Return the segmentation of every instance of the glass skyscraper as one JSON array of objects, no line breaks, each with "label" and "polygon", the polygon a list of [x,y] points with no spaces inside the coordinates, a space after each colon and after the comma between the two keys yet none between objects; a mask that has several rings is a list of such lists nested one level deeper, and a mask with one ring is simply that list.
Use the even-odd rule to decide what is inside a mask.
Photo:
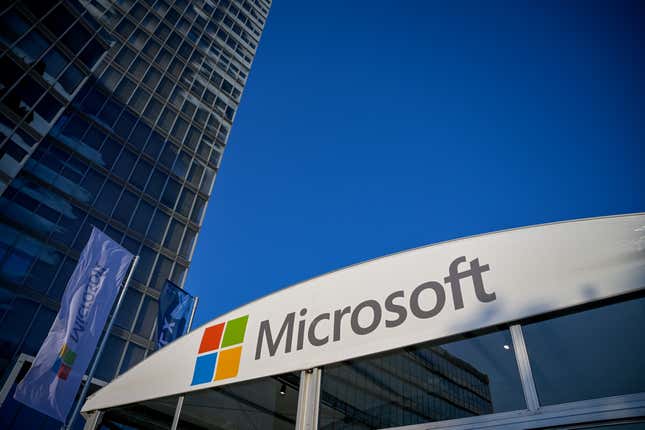
[{"label": "glass skyscraper", "polygon": [[167,278],[183,286],[224,148],[270,7],[270,0],[66,0],[60,1],[24,0],[5,3],[0,10],[0,369],[3,383],[20,356],[36,354],[56,314],[62,293],[93,225],[141,258],[107,344],[96,377],[106,382],[143,359],[153,348],[153,336],[160,289]]}]

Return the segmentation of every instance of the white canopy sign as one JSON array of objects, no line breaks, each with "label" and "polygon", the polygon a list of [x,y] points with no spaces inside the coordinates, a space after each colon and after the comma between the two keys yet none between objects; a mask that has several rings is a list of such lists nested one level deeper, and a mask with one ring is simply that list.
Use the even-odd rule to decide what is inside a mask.
[{"label": "white canopy sign", "polygon": [[551,224],[472,237],[406,251],[342,269],[287,288],[241,307],[208,323],[156,353],[96,393],[84,406],[83,411],[99,409],[333,363],[521,319],[645,288],[645,215],[639,214]]}]

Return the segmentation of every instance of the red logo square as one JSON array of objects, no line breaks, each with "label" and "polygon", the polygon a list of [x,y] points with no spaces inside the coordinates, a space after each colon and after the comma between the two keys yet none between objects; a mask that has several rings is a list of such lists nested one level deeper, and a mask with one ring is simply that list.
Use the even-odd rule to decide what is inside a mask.
[{"label": "red logo square", "polygon": [[71,372],[72,368],[64,364],[62,364],[57,374],[58,377],[64,380],[67,380],[68,377],[70,372]]},{"label": "red logo square", "polygon": [[218,349],[220,345],[224,328],[225,323],[221,323],[214,326],[208,327],[205,331],[203,335],[198,353],[202,353],[212,351]]}]

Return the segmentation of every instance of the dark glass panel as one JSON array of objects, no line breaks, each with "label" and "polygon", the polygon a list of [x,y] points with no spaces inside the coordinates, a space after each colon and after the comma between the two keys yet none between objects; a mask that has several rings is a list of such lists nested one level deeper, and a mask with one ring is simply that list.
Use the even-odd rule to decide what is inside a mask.
[{"label": "dark glass panel", "polygon": [[127,190],[124,190],[121,196],[112,216],[117,220],[126,225],[128,225],[129,220],[136,206],[138,199],[139,198]]},{"label": "dark glass panel", "polygon": [[605,306],[523,326],[524,333],[534,378],[541,404],[548,405],[566,402],[641,392],[645,392],[645,375],[642,358],[645,354],[645,338],[642,334],[642,329],[645,325],[645,297],[633,300]]},{"label": "dark glass panel", "polygon": [[141,361],[144,357],[145,353],[145,349],[137,345],[132,342],[129,342],[124,357],[122,365],[119,371],[119,375],[123,373]]},{"label": "dark glass panel", "polygon": [[121,191],[121,187],[109,180],[104,184],[99,196],[94,204],[94,208],[107,216],[109,216],[114,208],[119,197]]},{"label": "dark glass panel", "polygon": [[122,339],[110,334],[104,350],[101,356],[95,375],[96,377],[105,381],[110,381],[115,374],[126,342]]},{"label": "dark glass panel", "polygon": [[145,201],[141,200],[135,212],[129,227],[144,235],[146,231],[153,214],[153,207],[148,204]]},{"label": "dark glass panel", "polygon": [[158,302],[146,294],[135,326],[134,332],[147,339],[150,335],[158,313]]},{"label": "dark glass panel", "polygon": [[162,243],[162,242],[170,217],[158,208],[152,220],[148,233],[148,237],[152,240],[157,243]]},{"label": "dark glass panel", "polygon": [[63,42],[69,47],[72,52],[79,52],[83,48],[87,41],[91,38],[91,34],[89,32],[79,21],[63,36]]},{"label": "dark glass panel", "polygon": [[128,288],[121,306],[115,320],[115,324],[120,327],[127,330],[131,330],[133,323],[141,301],[142,293],[132,288]]},{"label": "dark glass panel", "polygon": [[326,366],[323,371],[321,391],[320,426],[326,428],[345,426],[368,429],[385,428],[489,414],[526,408],[509,330],[504,330],[472,337],[462,337],[455,341],[429,343],[397,350],[390,352]]},{"label": "dark glass panel", "polygon": [[169,178],[162,196],[161,201],[162,203],[172,209],[175,205],[181,188],[180,184],[174,180]]},{"label": "dark glass panel", "polygon": [[275,376],[213,388],[190,392],[185,395],[180,417],[179,428],[188,428],[194,430],[214,430],[224,428],[244,430],[286,430],[295,428],[295,421],[297,412],[298,394],[300,378],[299,373],[293,373]]},{"label": "dark glass panel", "polygon": [[164,398],[150,400],[130,405],[123,406],[107,410],[101,419],[101,424],[98,428],[101,430],[126,429],[131,430],[153,430],[170,429],[173,421],[174,412],[177,405],[178,396],[173,396]]},{"label": "dark glass panel", "polygon": [[130,180],[131,183],[138,188],[143,190],[148,178],[153,170],[152,165],[143,159],[139,159],[131,177]]},{"label": "dark glass panel", "polygon": [[152,174],[150,179],[146,187],[146,193],[152,197],[156,200],[158,200],[164,187],[167,177],[168,176],[156,169],[155,169]]},{"label": "dark glass panel", "polygon": [[163,285],[167,279],[169,279],[172,266],[172,261],[162,255],[161,254],[158,258],[153,274],[151,278],[149,286],[156,290],[160,290]]}]

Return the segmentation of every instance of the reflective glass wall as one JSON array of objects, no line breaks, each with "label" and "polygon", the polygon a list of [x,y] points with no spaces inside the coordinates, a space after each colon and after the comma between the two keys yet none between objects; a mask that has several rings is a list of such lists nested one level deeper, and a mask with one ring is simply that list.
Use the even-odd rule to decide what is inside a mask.
[{"label": "reflective glass wall", "polygon": [[23,0],[4,2],[0,8],[0,248],[0,383],[4,381],[20,353],[36,354],[58,310],[60,298],[91,229],[94,225],[141,258],[96,376],[107,381],[139,362],[152,350],[160,287],[167,278],[183,286],[224,148],[270,6],[268,0],[179,0],[57,1]]}]

